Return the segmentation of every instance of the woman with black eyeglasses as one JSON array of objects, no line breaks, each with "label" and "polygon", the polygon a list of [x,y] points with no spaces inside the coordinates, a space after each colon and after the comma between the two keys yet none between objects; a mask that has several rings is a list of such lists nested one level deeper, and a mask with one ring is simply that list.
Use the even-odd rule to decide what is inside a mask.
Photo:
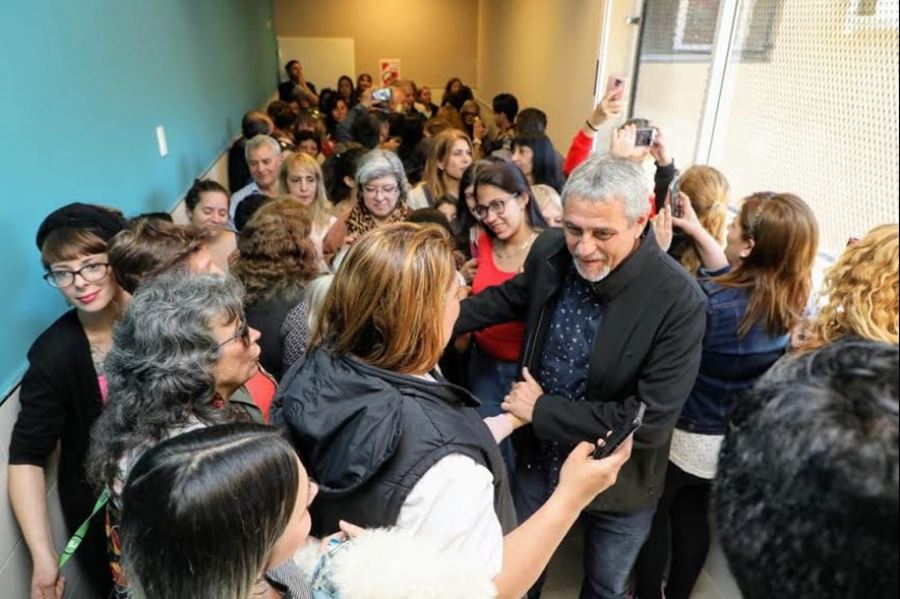
[{"label": "woman with black eyeglasses", "polygon": [[[106,381],[102,362],[111,345],[113,325],[121,313],[127,296],[118,285],[108,266],[107,252],[109,240],[126,225],[120,214],[99,206],[76,203],[55,210],[41,223],[36,240],[45,271],[44,279],[73,307],[43,332],[29,349],[27,370],[22,380],[19,395],[21,408],[11,437],[8,478],[11,503],[32,557],[31,597],[58,597],[64,586],[64,579],[60,574],[55,547],[66,539],[52,539],[46,504],[45,468],[59,441],[61,447],[58,475],[59,495],[68,532],[72,533],[90,513],[96,497],[85,480],[82,467],[88,447],[90,427],[98,417],[106,400]],[[106,596],[112,587],[106,564],[102,526],[96,526],[86,536],[76,557],[87,576],[86,582],[92,596]]]},{"label": "woman with black eyeglasses", "polygon": [[[128,597],[128,586],[121,569],[118,526],[121,509],[121,494],[131,468],[145,451],[161,441],[188,431],[220,423],[242,420],[263,421],[259,411],[243,387],[259,370],[259,332],[247,326],[243,308],[244,292],[240,283],[232,277],[219,274],[190,274],[183,270],[176,270],[162,275],[138,288],[113,333],[113,343],[106,360],[109,394],[108,404],[91,431],[91,443],[86,464],[88,477],[97,494],[107,493],[106,513],[109,559],[116,596]],[[90,527],[104,528],[99,520]]]},{"label": "woman with black eyeglasses", "polygon": [[[521,272],[532,244],[540,232],[548,226],[541,214],[525,177],[519,168],[509,161],[489,162],[479,162],[474,177],[474,203],[472,212],[481,225],[482,231],[473,252],[476,268],[471,287],[475,296],[488,288],[502,284]],[[517,366],[524,329],[522,321],[511,321],[474,332],[474,344],[470,355],[468,376],[471,392],[483,402],[478,412],[485,417],[502,413],[500,405],[518,375]],[[500,445],[511,472],[513,461],[512,447],[508,439]]]}]

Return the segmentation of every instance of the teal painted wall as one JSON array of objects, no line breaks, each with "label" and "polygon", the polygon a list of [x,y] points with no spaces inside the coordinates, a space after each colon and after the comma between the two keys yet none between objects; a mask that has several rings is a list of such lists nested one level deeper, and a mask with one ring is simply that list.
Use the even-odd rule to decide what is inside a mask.
[{"label": "teal painted wall", "polygon": [[[37,334],[66,309],[60,295],[44,283],[34,235],[42,218],[55,208],[73,200],[112,205],[131,215],[145,211],[172,210],[195,177],[208,168],[239,130],[242,112],[262,104],[275,90],[278,69],[271,0],[77,0],[17,0],[0,4],[0,170],[2,177],[0,197],[0,278],[8,301],[0,314],[0,400],[15,386],[24,370],[26,350]],[[165,126],[170,154],[159,156],[155,130],[159,124]]]}]

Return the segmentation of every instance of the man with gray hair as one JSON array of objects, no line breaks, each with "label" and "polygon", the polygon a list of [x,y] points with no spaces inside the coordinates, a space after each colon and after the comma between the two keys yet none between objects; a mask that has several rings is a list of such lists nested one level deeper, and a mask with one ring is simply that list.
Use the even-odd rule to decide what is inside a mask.
[{"label": "man with gray hair", "polygon": [[234,230],[234,218],[237,207],[245,198],[253,194],[259,194],[271,197],[279,196],[279,187],[278,174],[282,159],[280,144],[269,135],[259,134],[248,140],[245,146],[245,157],[253,180],[232,195],[229,208],[229,226]]},{"label": "man with gray hair", "polygon": [[[658,246],[651,227],[647,227],[649,185],[640,166],[629,160],[597,155],[584,162],[572,174],[563,191],[563,229],[547,229],[534,243],[521,273],[504,284],[489,288],[463,302],[454,333],[459,334],[507,321],[522,320],[527,325],[520,356],[522,380],[514,384],[502,407],[525,425],[513,435],[516,454],[514,493],[520,521],[535,513],[554,490],[568,450],[582,440],[594,442],[625,426],[640,402],[647,406],[642,426],[636,431],[631,459],[621,470],[616,484],[594,500],[582,515],[585,533],[583,597],[624,597],[633,563],[648,534],[665,477],[671,433],[698,373],[705,325],[705,298],[697,282]],[[542,581],[538,581],[528,597],[539,597]]]}]

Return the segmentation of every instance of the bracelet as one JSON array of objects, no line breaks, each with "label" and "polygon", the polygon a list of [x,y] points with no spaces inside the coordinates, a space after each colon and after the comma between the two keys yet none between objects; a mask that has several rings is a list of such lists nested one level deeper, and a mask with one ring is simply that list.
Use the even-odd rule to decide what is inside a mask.
[{"label": "bracelet", "polygon": [[594,132],[598,132],[600,130],[599,129],[593,126],[587,118],[585,121],[586,126],[591,130]]}]

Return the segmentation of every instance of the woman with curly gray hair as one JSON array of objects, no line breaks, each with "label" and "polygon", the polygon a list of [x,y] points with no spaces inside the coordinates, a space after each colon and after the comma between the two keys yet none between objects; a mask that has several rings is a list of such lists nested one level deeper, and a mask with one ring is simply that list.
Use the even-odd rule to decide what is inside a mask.
[{"label": "woman with curly gray hair", "polygon": [[246,325],[243,310],[243,288],[235,278],[214,274],[187,275],[183,272],[171,272],[143,285],[137,290],[122,319],[113,331],[113,344],[106,361],[109,392],[107,406],[93,427],[87,463],[89,480],[99,489],[105,489],[110,494],[106,513],[109,556],[117,593],[127,596],[127,587],[119,563],[118,528],[122,489],[132,466],[146,450],[163,440],[193,429],[236,420],[262,420],[259,411],[241,387],[258,371],[259,333]]}]

